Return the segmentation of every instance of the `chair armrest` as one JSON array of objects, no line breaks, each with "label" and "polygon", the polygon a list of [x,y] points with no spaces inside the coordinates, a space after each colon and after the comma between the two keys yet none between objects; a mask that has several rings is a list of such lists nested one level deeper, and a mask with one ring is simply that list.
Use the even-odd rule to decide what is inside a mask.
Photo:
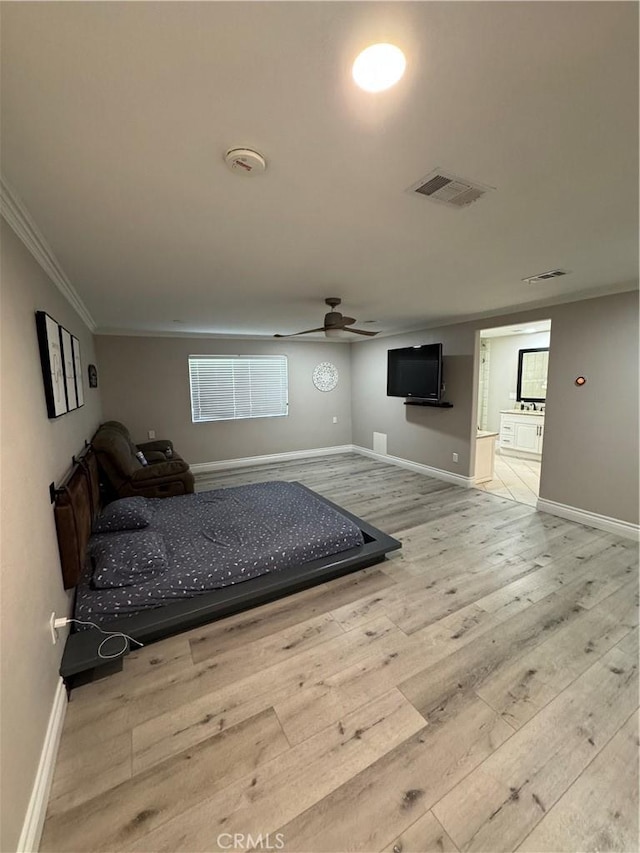
[{"label": "chair armrest", "polygon": [[164,439],[166,440],[156,440],[135,445],[146,455],[146,451],[158,451],[164,453],[169,447],[173,452],[173,446],[172,441]]},{"label": "chair armrest", "polygon": [[[160,451],[150,450],[146,449],[144,453],[147,463],[151,465],[168,461],[167,457],[165,453]],[[175,455],[171,458],[175,460]]]},{"label": "chair armrest", "polygon": [[179,460],[166,460],[168,461],[155,463],[139,469],[134,472],[130,479],[133,482],[138,482],[180,475],[188,471],[189,467],[186,462]]}]

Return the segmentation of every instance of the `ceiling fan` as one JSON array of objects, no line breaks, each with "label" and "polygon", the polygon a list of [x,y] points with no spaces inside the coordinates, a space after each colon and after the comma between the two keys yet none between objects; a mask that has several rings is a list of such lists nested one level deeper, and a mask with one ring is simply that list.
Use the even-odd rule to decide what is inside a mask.
[{"label": "ceiling fan", "polygon": [[273,337],[280,338],[290,337],[319,332],[324,332],[327,337],[337,336],[342,331],[350,332],[358,335],[367,336],[375,336],[379,332],[350,328],[350,326],[356,322],[355,318],[345,316],[340,312],[335,310],[341,303],[341,298],[328,298],[324,300],[331,310],[324,316],[324,326],[288,335],[276,334]]}]

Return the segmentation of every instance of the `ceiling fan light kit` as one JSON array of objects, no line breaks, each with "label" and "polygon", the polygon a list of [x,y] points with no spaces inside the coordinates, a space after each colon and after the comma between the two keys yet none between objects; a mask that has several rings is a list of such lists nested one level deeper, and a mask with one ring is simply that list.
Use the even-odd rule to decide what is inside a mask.
[{"label": "ceiling fan light kit", "polygon": [[325,314],[323,327],[321,327],[287,335],[279,334],[273,336],[277,338],[291,337],[321,332],[324,332],[327,338],[345,338],[342,332],[347,332],[358,335],[370,337],[376,336],[378,332],[369,331],[351,328],[352,324],[356,322],[355,318],[345,316],[335,309],[341,304],[341,299],[336,297],[325,298],[325,303],[329,306],[331,310]]}]

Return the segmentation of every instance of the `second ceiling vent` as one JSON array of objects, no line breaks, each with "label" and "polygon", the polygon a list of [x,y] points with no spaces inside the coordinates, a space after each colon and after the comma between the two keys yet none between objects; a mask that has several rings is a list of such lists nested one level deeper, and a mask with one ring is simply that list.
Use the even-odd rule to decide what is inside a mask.
[{"label": "second ceiling vent", "polygon": [[446,204],[449,206],[459,208],[467,206],[495,188],[455,176],[440,169],[436,169],[411,187],[409,191],[426,197],[431,200]]},{"label": "second ceiling vent", "polygon": [[522,279],[522,281],[529,284],[533,284],[545,281],[566,275],[570,272],[565,269],[558,268]]}]

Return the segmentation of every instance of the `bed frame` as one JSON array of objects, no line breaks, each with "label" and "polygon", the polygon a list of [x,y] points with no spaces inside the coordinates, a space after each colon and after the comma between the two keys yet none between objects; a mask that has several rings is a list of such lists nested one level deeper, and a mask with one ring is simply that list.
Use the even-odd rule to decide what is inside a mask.
[{"label": "bed frame", "polygon": [[[296,567],[269,574],[141,613],[99,623],[102,630],[122,632],[145,644],[164,638],[263,604],[383,561],[387,553],[401,548],[400,542],[299,483],[320,501],[337,510],[360,528],[364,539],[364,545]],[[92,449],[89,445],[81,458],[75,460],[72,469],[63,483],[55,492],[55,518],[59,544],[62,572],[65,590],[77,586],[85,570],[87,545],[94,520],[101,510],[98,465]],[[97,649],[104,636],[94,629],[72,631],[67,640],[59,672],[68,684],[74,676],[109,663],[98,657]]]}]

